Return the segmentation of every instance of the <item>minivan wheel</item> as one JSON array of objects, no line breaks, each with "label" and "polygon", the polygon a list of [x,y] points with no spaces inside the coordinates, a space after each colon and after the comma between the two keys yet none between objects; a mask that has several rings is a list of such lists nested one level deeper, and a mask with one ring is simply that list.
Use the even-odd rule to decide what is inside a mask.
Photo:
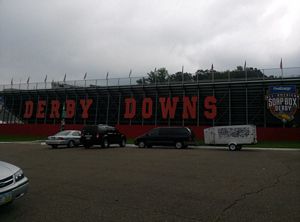
[{"label": "minivan wheel", "polygon": [[175,147],[178,149],[184,148],[183,147],[183,143],[178,141],[178,142],[175,143]]},{"label": "minivan wheel", "polygon": [[125,147],[126,145],[126,140],[124,138],[121,140],[120,147]]},{"label": "minivan wheel", "polygon": [[138,143],[138,147],[141,148],[145,148],[145,144],[144,141],[141,141]]},{"label": "minivan wheel", "polygon": [[70,140],[67,145],[70,149],[71,148],[75,146],[75,144],[73,140]]},{"label": "minivan wheel", "polygon": [[101,148],[108,148],[109,147],[109,143],[107,138],[106,137],[103,141],[101,146],[103,147]]},{"label": "minivan wheel", "polygon": [[229,144],[228,148],[229,148],[230,151],[236,151],[237,149],[237,145],[235,144]]}]

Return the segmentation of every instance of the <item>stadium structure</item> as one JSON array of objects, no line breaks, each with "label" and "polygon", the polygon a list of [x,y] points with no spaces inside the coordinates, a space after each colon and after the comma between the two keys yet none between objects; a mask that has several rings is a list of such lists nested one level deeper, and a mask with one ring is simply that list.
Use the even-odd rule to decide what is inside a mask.
[{"label": "stadium structure", "polygon": [[[25,83],[5,85],[0,86],[0,118],[1,124],[0,131],[4,133],[19,128],[29,127],[30,129],[37,128],[36,133],[49,131],[41,129],[53,127],[57,130],[63,123],[67,127],[79,128],[84,125],[99,124],[113,125],[128,131],[129,136],[135,136],[148,129],[157,126],[189,126],[196,130],[198,137],[202,137],[201,129],[210,126],[254,124],[258,127],[261,134],[268,132],[267,138],[279,136],[273,134],[274,130],[287,139],[300,140],[297,131],[300,131],[299,96],[298,90],[300,86],[300,68],[287,68],[286,70],[274,69],[268,71],[272,76],[232,79],[234,78],[201,80],[173,82],[169,81],[162,82],[156,81],[150,84],[139,81],[142,77],[85,80],[33,83]],[[287,76],[282,75],[281,71],[291,73]]]}]

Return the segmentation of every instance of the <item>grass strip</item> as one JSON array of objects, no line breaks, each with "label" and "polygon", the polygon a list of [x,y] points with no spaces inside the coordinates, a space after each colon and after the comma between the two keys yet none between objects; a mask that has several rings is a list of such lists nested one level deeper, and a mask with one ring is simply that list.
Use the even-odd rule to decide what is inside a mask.
[{"label": "grass strip", "polygon": [[33,136],[21,135],[15,136],[17,135],[0,135],[0,142],[8,142],[25,141],[30,141],[41,140],[45,140],[46,138],[47,137],[39,136]]},{"label": "grass strip", "polygon": [[250,145],[246,145],[249,147],[254,147],[271,148],[296,148],[300,149],[300,141],[261,141],[256,144]]}]

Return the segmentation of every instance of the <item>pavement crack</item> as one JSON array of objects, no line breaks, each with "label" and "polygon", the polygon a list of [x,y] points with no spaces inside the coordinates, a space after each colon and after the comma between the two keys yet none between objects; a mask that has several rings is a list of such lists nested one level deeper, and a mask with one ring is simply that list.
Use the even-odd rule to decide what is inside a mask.
[{"label": "pavement crack", "polygon": [[286,164],[282,163],[287,169],[288,170],[284,173],[280,175],[276,176],[275,180],[273,183],[262,187],[257,190],[249,192],[243,193],[239,198],[235,200],[223,209],[221,213],[216,218],[214,221],[216,222],[220,221],[225,212],[229,210],[239,203],[240,202],[244,200],[249,196],[258,194],[268,189],[272,188],[276,186],[280,183],[281,178],[285,177],[292,172],[292,169]]}]

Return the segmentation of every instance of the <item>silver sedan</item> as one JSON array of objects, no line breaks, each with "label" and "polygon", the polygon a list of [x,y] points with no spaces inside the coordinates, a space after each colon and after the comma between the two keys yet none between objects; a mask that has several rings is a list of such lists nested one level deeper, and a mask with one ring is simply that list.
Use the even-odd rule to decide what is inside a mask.
[{"label": "silver sedan", "polygon": [[47,145],[53,146],[51,147],[53,148],[58,148],[56,147],[61,146],[74,147],[80,145],[80,141],[81,131],[75,130],[64,130],[52,136],[49,136],[47,140],[45,141]]},{"label": "silver sedan", "polygon": [[0,162],[0,205],[8,204],[21,197],[27,192],[29,183],[27,177],[25,177],[23,171],[18,167],[8,163],[1,161]]}]

